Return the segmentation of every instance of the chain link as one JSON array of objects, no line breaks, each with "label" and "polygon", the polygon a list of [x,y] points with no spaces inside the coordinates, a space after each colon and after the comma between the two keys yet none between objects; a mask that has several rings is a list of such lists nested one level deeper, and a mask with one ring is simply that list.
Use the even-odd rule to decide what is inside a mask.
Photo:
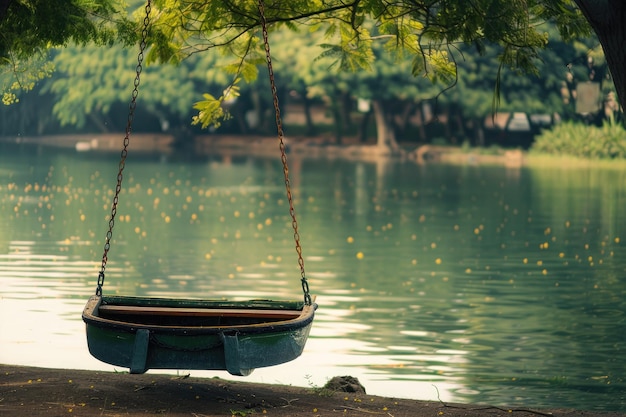
[{"label": "chain link", "polygon": [[295,246],[298,257],[298,262],[301,274],[301,281],[305,305],[311,305],[312,301],[306,276],[298,227],[291,189],[284,136],[281,114],[275,80],[273,69],[269,43],[264,1],[258,0],[258,6],[260,15],[264,45],[273,101],[277,129],[286,191],[289,204],[289,211],[292,221],[292,226],[294,233]]},{"label": "chain link", "polygon": [[110,218],[108,224],[108,230],[106,234],[101,266],[98,277],[97,284],[96,295],[101,296],[105,278],[105,271],[108,259],[108,253],[110,249],[118,203],[122,185],[123,177],[123,173],[128,153],[128,148],[130,141],[130,136],[136,108],[136,100],[139,94],[140,76],[143,69],[144,52],[147,45],[148,27],[149,29],[151,6],[151,0],[147,0],[145,8],[145,16],[143,22],[143,26],[139,51],[137,59],[136,74],[133,84],[133,88],[132,92],[123,144],[123,148],[120,155],[120,160],[118,168],[117,181],[115,192],[112,202]]}]

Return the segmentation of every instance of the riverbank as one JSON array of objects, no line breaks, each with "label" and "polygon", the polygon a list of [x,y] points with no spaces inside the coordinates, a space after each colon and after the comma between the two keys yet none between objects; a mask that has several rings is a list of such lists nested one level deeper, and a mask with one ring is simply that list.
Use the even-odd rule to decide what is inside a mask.
[{"label": "riverbank", "polygon": [[[306,158],[326,158],[367,161],[377,161],[393,159],[413,161],[417,163],[439,162],[461,164],[493,164],[511,167],[522,167],[525,162],[525,152],[514,149],[493,151],[489,153],[464,149],[459,147],[424,144],[416,144],[406,145],[394,150],[371,143],[359,143],[356,139],[346,138],[340,145],[325,137],[292,137],[285,139],[286,147],[290,155]],[[224,135],[209,135],[197,136],[184,150],[176,149],[174,136],[165,134],[146,134],[132,133],[129,149],[130,154],[167,156],[182,153],[195,158],[219,156],[227,160],[231,158],[251,155],[280,158],[277,137]],[[79,153],[119,153],[122,148],[123,133],[112,134],[84,134],[30,137],[0,137],[0,144],[46,148],[58,148]]]},{"label": "riverbank", "polygon": [[450,404],[439,402],[389,398],[317,387],[305,388],[289,386],[228,381],[217,378],[196,378],[185,375],[178,376],[154,374],[131,375],[126,373],[42,368],[0,365],[0,416],[15,417],[60,416],[112,417],[121,416],[142,417],[160,415],[172,417],[229,417],[260,416],[281,417],[370,416],[403,417],[497,417],[504,416],[527,417],[547,416],[562,417],[625,417],[626,413],[585,411],[564,409],[533,409],[530,403],[527,408],[512,408],[483,405]]}]

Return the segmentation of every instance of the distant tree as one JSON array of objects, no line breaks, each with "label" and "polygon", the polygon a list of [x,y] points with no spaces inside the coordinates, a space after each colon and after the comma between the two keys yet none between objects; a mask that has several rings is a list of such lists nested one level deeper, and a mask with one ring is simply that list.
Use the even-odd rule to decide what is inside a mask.
[{"label": "distant tree", "polygon": [[[273,32],[279,27],[286,26],[295,30],[322,31],[327,39],[319,45],[324,49],[320,56],[334,58],[337,62],[336,68],[344,70],[370,69],[377,56],[373,51],[377,44],[386,43],[389,52],[393,49],[412,55],[412,62],[408,69],[412,75],[438,79],[449,74],[456,41],[473,45],[480,52],[484,51],[485,43],[500,44],[499,64],[537,73],[537,52],[547,44],[547,38],[538,23],[552,19],[566,39],[589,34],[589,28],[580,12],[568,2],[553,0],[522,2],[479,0],[470,2],[447,0],[433,2],[415,1],[390,4],[381,1],[361,2],[327,2],[321,3],[292,0],[290,3],[269,1],[265,6],[265,15]],[[247,54],[261,47],[259,28],[260,20],[257,1],[250,0],[233,3],[220,3],[188,2],[181,8],[156,0],[160,12],[155,22],[153,58],[165,61],[177,61],[192,53],[226,45],[241,59],[241,68],[259,63],[257,54],[248,62]]]},{"label": "distant tree", "polygon": [[[102,48],[92,46],[83,48],[71,47],[60,50],[53,60],[57,70],[54,76],[45,82],[43,91],[54,94],[56,98],[53,111],[61,125],[70,125],[81,128],[88,124],[103,132],[122,129],[124,120],[119,120],[114,123],[109,119],[111,109],[117,105],[127,103],[130,98],[130,91],[135,75],[133,64],[136,60],[136,52],[119,46]],[[172,118],[189,118],[185,122],[190,123],[190,103],[195,94],[195,85],[188,65],[178,67],[168,66],[154,66],[144,70],[142,82],[150,86],[141,90],[142,107],[157,117],[161,125],[174,124]]]},{"label": "distant tree", "polygon": [[[337,69],[348,70],[368,68],[376,58],[373,49],[375,43],[393,40],[396,48],[412,53],[411,74],[435,79],[448,70],[457,42],[469,44],[482,53],[486,43],[499,45],[499,65],[538,73],[537,58],[540,50],[546,46],[548,38],[541,23],[552,20],[565,41],[588,35],[592,27],[602,44],[620,102],[626,99],[626,57],[624,20],[626,4],[618,0],[599,1],[595,0],[534,0],[521,2],[505,0],[443,0],[433,1],[415,0],[390,3],[382,0],[362,1],[331,0],[322,2],[302,0],[268,0],[265,4],[265,15],[272,31],[282,26],[297,30],[323,31],[328,40],[321,44],[323,51],[321,56],[334,58],[338,62]],[[223,89],[229,94],[217,96],[210,95],[196,105],[199,111],[197,122],[204,125],[223,115],[219,108],[220,104],[237,92],[237,80],[251,80],[257,73],[256,67],[263,62],[259,28],[261,22],[257,0],[223,2],[154,0],[154,25],[151,37],[151,59],[163,62],[179,62],[188,56],[214,48],[223,48],[240,61],[230,83]],[[107,41],[111,39],[109,16],[121,8],[117,0],[32,0],[28,1],[4,0],[0,5],[0,52],[5,67],[23,53],[28,56],[43,50],[49,45],[63,45],[72,40],[83,42],[90,40]],[[116,24],[125,33],[132,33],[128,26]],[[377,33],[371,31],[373,21]]]}]

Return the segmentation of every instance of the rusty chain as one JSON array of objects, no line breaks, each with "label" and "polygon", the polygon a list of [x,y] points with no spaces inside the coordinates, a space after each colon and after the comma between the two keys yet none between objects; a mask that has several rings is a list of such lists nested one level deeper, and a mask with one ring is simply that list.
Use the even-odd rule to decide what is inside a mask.
[{"label": "rusty chain", "polygon": [[267,64],[275,114],[282,165],[287,196],[289,204],[289,212],[291,216],[294,235],[295,246],[298,257],[298,262],[301,274],[301,281],[305,305],[312,305],[312,300],[309,291],[308,281],[306,277],[298,227],[291,189],[284,137],[281,114],[272,63],[265,12],[264,0],[258,0],[258,6],[260,17]]},{"label": "rusty chain", "polygon": [[147,0],[145,8],[145,16],[143,22],[143,28],[141,34],[141,39],[136,68],[136,75],[134,80],[125,133],[123,144],[123,148],[121,152],[115,192],[112,202],[111,211],[108,227],[105,239],[104,250],[102,258],[101,268],[98,277],[96,295],[101,296],[103,284],[104,286],[106,264],[108,260],[108,253],[110,249],[113,232],[123,177],[123,173],[125,166],[130,140],[130,136],[136,108],[136,101],[139,91],[140,77],[143,67],[144,52],[147,45],[148,27],[149,29],[151,6],[151,0]]},{"label": "rusty chain", "polygon": [[[143,67],[144,52],[147,44],[148,29],[150,21],[151,2],[148,0],[145,9],[145,15],[139,54],[134,83],[123,144],[123,148],[121,152],[115,192],[112,203],[111,214],[105,239],[103,256],[97,284],[96,295],[101,295],[105,277],[105,273],[117,211],[117,207],[123,179],[123,173],[127,156],[137,99],[139,91],[140,77]],[[294,239],[301,275],[301,281],[305,305],[311,305],[312,301],[309,291],[308,281],[306,277],[298,227],[291,189],[282,121],[277,91],[271,58],[264,4],[263,0],[259,0],[259,8],[267,63],[274,107],[285,184],[294,234]]]}]

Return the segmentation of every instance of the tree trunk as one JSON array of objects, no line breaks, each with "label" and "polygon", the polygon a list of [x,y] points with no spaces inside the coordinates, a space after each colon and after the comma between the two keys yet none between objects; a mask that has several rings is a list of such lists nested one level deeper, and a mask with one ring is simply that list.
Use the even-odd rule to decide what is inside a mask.
[{"label": "tree trunk", "polygon": [[334,99],[331,105],[331,110],[334,122],[333,124],[335,129],[335,143],[340,144],[342,143],[343,131],[344,133],[343,124],[343,120],[341,111],[340,106]]},{"label": "tree trunk", "polygon": [[374,99],[372,102],[372,107],[375,117],[377,136],[377,145],[381,151],[397,152],[399,148],[395,138],[395,134],[387,119],[387,116],[385,112],[383,103]]},{"label": "tree trunk", "polygon": [[623,106],[626,99],[626,27],[626,4],[621,0],[608,0],[604,1],[592,0],[575,0],[575,2],[581,10],[584,15],[597,35],[602,46],[606,59],[616,90],[619,102]]},{"label": "tree trunk", "polygon": [[416,112],[419,118],[418,124],[417,129],[418,127],[418,142],[425,143],[427,139],[426,130],[426,124],[424,108],[424,104],[420,102],[420,103],[416,108]]},{"label": "tree trunk", "polygon": [[305,115],[306,131],[307,136],[313,136],[317,134],[317,131],[313,121],[311,110],[311,100],[307,96],[306,88],[302,88],[301,95],[303,100],[304,114]]},{"label": "tree trunk", "polygon": [[359,143],[366,143],[368,138],[368,126],[372,112],[371,110],[363,114],[361,121],[358,128],[358,132],[357,136],[359,140]]}]

